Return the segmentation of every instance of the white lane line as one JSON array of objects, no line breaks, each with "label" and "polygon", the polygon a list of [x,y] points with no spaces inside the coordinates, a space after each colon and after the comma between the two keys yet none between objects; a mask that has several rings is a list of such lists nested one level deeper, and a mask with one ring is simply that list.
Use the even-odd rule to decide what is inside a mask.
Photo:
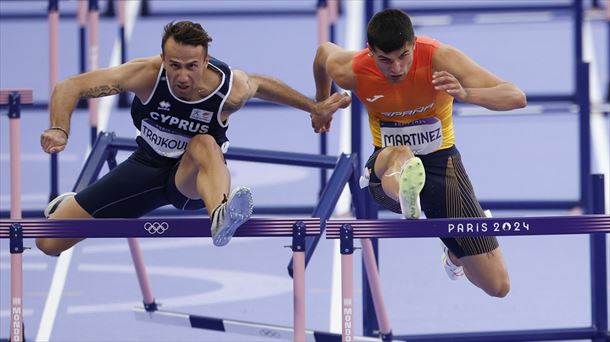
[{"label": "white lane line", "polygon": [[446,26],[452,24],[453,20],[452,15],[420,15],[411,17],[414,25],[429,26]]},{"label": "white lane line", "polygon": [[[30,194],[22,195],[21,198],[22,203],[31,202],[44,202],[48,201],[48,194],[42,193],[33,193],[35,194]],[[10,195],[1,195],[0,198],[0,203],[2,203],[3,208],[5,205],[10,206],[10,202],[11,200]]]},{"label": "white lane line", "polygon": [[[115,107],[115,103],[117,99],[117,96],[108,96],[100,99],[98,119],[98,130],[103,131],[107,131],[108,124],[112,111]],[[134,28],[136,17],[139,11],[140,5],[140,0],[136,1],[129,1],[126,3],[125,14],[125,41],[129,42]],[[120,56],[120,41],[116,38],[113,48],[109,65],[109,67],[116,66],[121,63]]]},{"label": "white lane line", "polygon": [[[597,106],[592,106],[591,111],[590,123],[591,135],[591,152],[592,162],[591,173],[601,173],[605,175],[606,189],[610,181],[610,137],[606,129],[606,120],[602,111],[596,111]],[[585,20],[583,27],[583,33],[584,37],[583,42],[583,59],[589,62],[590,68],[590,87],[590,99],[592,103],[598,104],[603,102],[602,87],[599,76],[598,65],[595,53],[595,49],[592,29],[591,20]],[[605,212],[610,213],[610,192],[605,191]]]},{"label": "white lane line", "polygon": [[342,320],[341,313],[342,309],[341,286],[341,276],[340,240],[338,239],[333,240],[332,255],[333,255],[332,262],[331,292],[330,311],[330,332],[335,333],[341,333],[342,327]]},{"label": "white lane line", "polygon": [[552,113],[554,110],[559,113],[569,113],[578,114],[578,106],[575,104],[568,105],[563,107],[553,107],[546,105],[537,105],[533,104],[523,108],[505,111],[494,111],[478,106],[462,106],[458,108],[453,107],[455,115],[462,116],[495,116],[534,115],[542,114],[546,112]]},{"label": "white lane line", "polygon": [[51,335],[59,304],[63,291],[73,253],[73,247],[61,254],[57,261],[50,288],[44,307],[37,335],[35,341],[49,341]]},{"label": "white lane line", "polygon": [[544,11],[539,12],[524,12],[502,13],[490,13],[478,14],[474,16],[473,24],[495,24],[518,23],[530,23],[549,22],[553,20],[554,16],[552,12]]},{"label": "white lane line", "polygon": [[[10,317],[10,311],[8,310],[0,310],[0,318],[6,318]],[[32,316],[33,314],[33,309],[23,309],[23,316],[25,317]]]},{"label": "white lane line", "polygon": [[[47,263],[39,262],[24,262],[22,266],[24,271],[43,271],[48,269],[48,265]],[[10,262],[6,262],[2,261],[1,263],[0,261],[0,270],[10,270]]]}]

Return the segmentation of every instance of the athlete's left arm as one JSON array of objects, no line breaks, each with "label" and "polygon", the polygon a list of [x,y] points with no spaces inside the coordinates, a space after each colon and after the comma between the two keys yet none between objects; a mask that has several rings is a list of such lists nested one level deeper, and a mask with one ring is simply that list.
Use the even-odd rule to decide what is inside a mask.
[{"label": "athlete's left arm", "polygon": [[433,56],[433,66],[434,70],[432,80],[436,90],[442,90],[462,102],[479,105],[492,110],[508,110],[525,107],[527,102],[524,92],[515,85],[499,78],[480,66],[465,54],[457,49],[445,44],[440,44]]},{"label": "athlete's left arm", "polygon": [[235,104],[238,110],[248,100],[255,97],[276,103],[287,105],[310,113],[313,115],[329,115],[335,112],[339,107],[344,108],[350,104],[350,97],[345,93],[341,94],[337,93],[322,102],[316,102],[292,88],[280,80],[268,76],[249,74],[239,70],[235,70],[233,88],[228,102]]}]

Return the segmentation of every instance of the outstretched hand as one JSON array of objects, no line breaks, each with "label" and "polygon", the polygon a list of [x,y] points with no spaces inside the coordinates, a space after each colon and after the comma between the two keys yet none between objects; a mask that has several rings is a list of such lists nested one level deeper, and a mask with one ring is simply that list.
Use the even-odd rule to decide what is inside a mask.
[{"label": "outstretched hand", "polygon": [[316,133],[321,133],[329,131],[333,115],[339,108],[345,108],[349,106],[351,102],[351,97],[346,93],[335,93],[323,101],[315,103],[314,111],[310,115],[312,122],[312,127]]},{"label": "outstretched hand", "polygon": [[57,129],[46,129],[41,135],[40,143],[42,148],[44,152],[49,153],[55,153],[63,151],[67,143],[67,138],[66,134],[62,131]]},{"label": "outstretched hand", "polygon": [[456,99],[463,102],[468,94],[466,90],[462,86],[459,80],[455,76],[450,73],[446,71],[438,71],[433,73],[432,78],[432,83],[434,86],[435,90],[442,90]]}]

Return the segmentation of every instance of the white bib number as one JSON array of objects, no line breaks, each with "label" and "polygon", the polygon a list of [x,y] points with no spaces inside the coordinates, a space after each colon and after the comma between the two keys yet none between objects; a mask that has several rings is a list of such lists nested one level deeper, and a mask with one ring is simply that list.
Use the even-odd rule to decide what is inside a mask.
[{"label": "white bib number", "polygon": [[425,118],[407,124],[381,121],[380,124],[381,138],[383,147],[390,146],[394,146],[409,145],[414,154],[421,155],[428,154],[438,149],[442,144],[442,129],[440,121],[436,118]]},{"label": "white bib number", "polygon": [[157,126],[152,123],[147,122],[147,120],[143,120],[141,127],[141,137],[154,149],[156,153],[162,156],[172,158],[179,158],[184,152],[188,143],[190,142],[191,137],[186,136],[175,133]]}]

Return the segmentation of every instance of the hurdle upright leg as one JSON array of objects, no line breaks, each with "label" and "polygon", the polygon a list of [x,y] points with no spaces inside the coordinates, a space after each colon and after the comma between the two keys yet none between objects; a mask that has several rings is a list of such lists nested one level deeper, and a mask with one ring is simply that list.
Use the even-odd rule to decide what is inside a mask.
[{"label": "hurdle upright leg", "polygon": [[23,236],[21,224],[12,224],[10,231],[10,268],[11,272],[10,313],[10,341],[17,342],[25,340],[25,334],[23,318],[23,253],[24,249],[23,244]]},{"label": "hurdle upright leg", "polygon": [[298,221],[293,226],[292,246],[293,256],[293,337],[293,341],[306,341],[305,326],[305,257],[304,253],[305,249],[305,243],[306,229],[305,225],[302,221]]},{"label": "hurdle upright leg", "polygon": [[342,304],[342,342],[353,341],[353,329],[354,331],[353,321],[353,240],[352,225],[346,224],[341,227],[340,238],[341,268],[341,282]]},{"label": "hurdle upright leg", "polygon": [[387,310],[382,294],[380,278],[374,254],[372,243],[371,239],[361,239],[363,257],[368,283],[370,288],[376,315],[379,326],[379,334],[382,341],[388,341],[392,340],[392,332],[388,317]]},{"label": "hurdle upright leg", "polygon": [[157,310],[157,305],[154,299],[151,288],[150,283],[139,244],[138,239],[134,238],[128,238],[128,242],[138,281],[142,294],[144,307],[146,311],[153,311]]},{"label": "hurdle upright leg", "polygon": [[[21,104],[32,104],[33,100],[33,94],[31,89],[2,89],[0,92],[0,105],[8,105],[10,157],[10,196],[11,200],[10,213],[10,219],[22,219],[21,196],[20,140],[20,109]],[[10,341],[16,342],[25,340],[25,335],[23,319],[23,236],[21,224],[12,224],[10,231],[10,268],[11,272],[10,297]]]},{"label": "hurdle upright leg", "polygon": [[[607,341],[609,337],[608,326],[608,297],[607,292],[608,286],[606,248],[606,234],[602,233],[589,235],[590,254],[591,294],[591,315],[592,325],[597,331],[597,337],[591,340],[596,342]],[[604,178],[603,174],[590,175],[592,186],[592,214],[604,214],[605,209]]]}]

